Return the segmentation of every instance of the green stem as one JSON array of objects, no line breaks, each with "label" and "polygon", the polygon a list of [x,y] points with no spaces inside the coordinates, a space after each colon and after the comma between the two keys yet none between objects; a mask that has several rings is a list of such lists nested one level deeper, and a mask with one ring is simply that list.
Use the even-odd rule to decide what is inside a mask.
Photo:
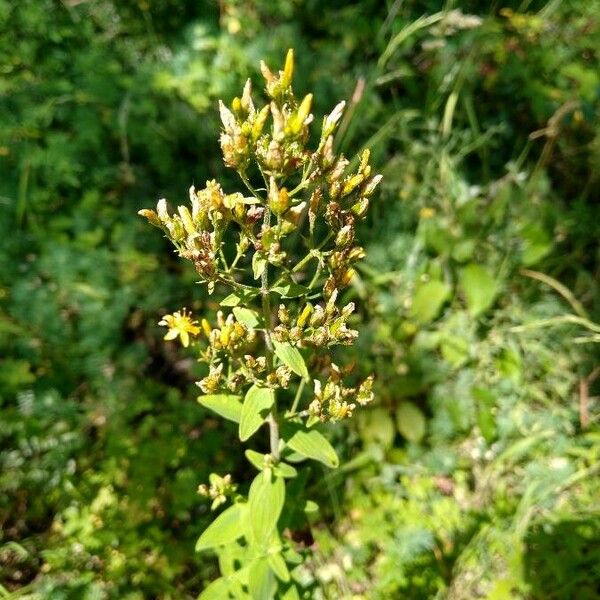
[{"label": "green stem", "polygon": [[[271,314],[270,291],[268,285],[268,262],[261,276],[261,285],[262,307],[264,323],[264,329],[266,352],[267,367],[270,372],[273,368],[274,356],[273,344],[271,335],[272,327]],[[279,426],[277,418],[277,405],[275,400],[272,409],[267,418],[267,422],[269,426],[271,455],[275,461],[279,461]],[[270,209],[266,205],[264,216],[263,225],[269,228],[271,217]]]},{"label": "green stem", "polygon": [[300,383],[297,390],[290,412],[291,415],[295,415],[297,410],[298,405],[306,382],[307,381],[303,378]]},{"label": "green stem", "polygon": [[259,193],[251,184],[248,179],[244,173],[238,172],[239,175],[241,179],[246,187],[254,196],[256,198],[262,202],[264,202]]}]

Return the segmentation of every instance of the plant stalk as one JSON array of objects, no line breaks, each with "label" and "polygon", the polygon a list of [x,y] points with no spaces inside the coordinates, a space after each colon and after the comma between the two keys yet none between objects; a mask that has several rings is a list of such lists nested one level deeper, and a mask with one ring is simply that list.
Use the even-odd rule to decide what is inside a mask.
[{"label": "plant stalk", "polygon": [[[268,262],[261,276],[261,286],[262,308],[263,313],[267,368],[272,371],[274,353],[273,344],[271,336],[272,327],[271,314],[270,291],[268,285]],[[279,433],[279,426],[277,418],[277,406],[275,397],[273,407],[266,420],[269,426],[271,455],[275,461],[279,461],[279,446],[280,442]],[[265,210],[263,223],[266,227],[270,227],[271,213],[270,208],[266,205]]]}]

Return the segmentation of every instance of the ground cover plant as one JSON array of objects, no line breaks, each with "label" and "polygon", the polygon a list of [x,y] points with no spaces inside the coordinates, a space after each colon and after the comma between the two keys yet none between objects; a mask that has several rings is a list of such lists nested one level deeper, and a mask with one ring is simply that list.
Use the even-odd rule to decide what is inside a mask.
[{"label": "ground cover plant", "polygon": [[[257,473],[240,448],[271,455],[265,425],[241,446],[238,427],[196,401],[208,367],[196,360],[209,341],[202,330],[194,348],[164,340],[163,316],[206,318],[212,333],[217,324],[225,288],[219,282],[210,296],[192,263],[180,259],[167,239],[150,230],[135,213],[162,197],[176,200],[189,181],[198,191],[214,178],[228,194],[243,190],[235,170],[222,165],[218,100],[234,98],[250,77],[256,104],[265,87],[258,63],[278,64],[289,46],[296,48],[294,86],[299,104],[312,91],[313,132],[306,144],[317,149],[322,119],[341,98],[347,102],[335,135],[335,151],[356,158],[348,168],[355,174],[365,147],[383,178],[354,234],[366,253],[335,303],[356,305],[347,328],[361,332],[353,345],[330,348],[334,365],[355,364],[354,388],[372,373],[374,400],[349,419],[314,425],[340,457],[336,470],[315,461],[290,464],[300,473],[311,464],[303,496],[320,507],[280,534],[302,557],[297,590],[315,598],[595,598],[598,594],[598,345],[600,310],[598,289],[599,23],[596,2],[326,2],[302,1],[144,2],[0,1],[2,65],[0,101],[0,596],[11,598],[196,598],[224,571],[211,550],[194,552],[203,531],[227,508],[218,491],[237,487],[227,502],[240,501]],[[291,405],[300,376],[292,375],[289,390],[277,390],[281,417]],[[306,346],[299,349],[312,376],[325,381]],[[266,199],[261,175],[253,171],[248,182]],[[224,254],[230,267],[239,239],[227,240]],[[305,384],[300,401],[306,410],[315,388]],[[289,258],[303,259],[291,251],[293,232],[281,244]],[[247,305],[261,317],[260,295]],[[262,326],[255,325],[255,349],[262,344]],[[251,273],[239,282],[260,288]],[[293,314],[301,301],[283,298]]]}]

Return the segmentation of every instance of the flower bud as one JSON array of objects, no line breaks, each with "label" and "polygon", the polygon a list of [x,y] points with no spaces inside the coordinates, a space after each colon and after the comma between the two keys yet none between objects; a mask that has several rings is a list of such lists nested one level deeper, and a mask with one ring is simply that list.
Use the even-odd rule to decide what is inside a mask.
[{"label": "flower bud", "polygon": [[298,327],[303,328],[308,318],[313,311],[313,307],[309,301],[305,306],[302,312],[299,316],[297,320],[297,325]]},{"label": "flower bud", "polygon": [[273,212],[275,214],[279,216],[285,212],[289,207],[290,203],[288,193],[286,188],[278,189],[274,176],[270,178],[269,200],[269,206]]},{"label": "flower bud", "polygon": [[198,232],[197,231],[191,215],[187,207],[185,206],[178,206],[178,211],[182,221],[184,228],[188,235],[192,235]]},{"label": "flower bud", "polygon": [[365,256],[365,252],[363,248],[358,246],[351,249],[348,254],[347,257],[350,262],[355,262],[355,261],[363,259]]},{"label": "flower bud", "polygon": [[281,141],[283,137],[285,124],[284,118],[283,114],[275,102],[271,102],[270,107],[272,117],[273,121],[273,139],[277,141]]},{"label": "flower bud", "polygon": [[321,305],[317,305],[314,309],[309,322],[309,325],[314,328],[321,326],[325,320],[325,311]]},{"label": "flower bud", "polygon": [[351,302],[344,307],[343,307],[342,311],[342,315],[344,319],[348,319],[350,315],[354,312],[355,308],[355,302]]},{"label": "flower bud", "polygon": [[293,76],[294,64],[294,53],[293,49],[289,49],[287,53],[283,72],[281,78],[281,82],[282,86],[287,87],[291,86]]},{"label": "flower bud", "polygon": [[142,209],[138,211],[139,215],[144,217],[153,225],[158,227],[162,227],[163,225],[156,212],[152,210],[148,209]]},{"label": "flower bud", "polygon": [[383,177],[381,174],[377,174],[367,183],[363,190],[363,195],[368,197],[372,194],[382,179]]},{"label": "flower bud", "polygon": [[247,78],[244,88],[243,93],[240,104],[244,111],[250,115],[254,113],[255,111],[254,105],[251,96],[251,80]]},{"label": "flower bud", "polygon": [[219,100],[219,110],[222,123],[224,128],[227,133],[232,133],[236,132],[238,128],[234,114],[229,110],[221,100]]},{"label": "flower bud", "polygon": [[247,236],[241,233],[240,235],[240,239],[237,245],[237,250],[239,254],[243,254],[247,251],[250,246],[251,242]]},{"label": "flower bud", "polygon": [[349,267],[343,274],[340,279],[340,284],[344,287],[350,284],[355,273],[354,269],[350,268]]},{"label": "flower bud", "polygon": [[171,237],[173,241],[182,241],[186,237],[185,233],[185,229],[182,222],[180,217],[178,215],[174,215],[170,222],[166,223],[167,228]]},{"label": "flower bud", "polygon": [[370,155],[370,149],[367,148],[362,152],[361,157],[359,169],[359,173],[363,173],[367,167],[368,166],[368,162]]},{"label": "flower bud", "polygon": [[352,226],[346,225],[340,229],[336,236],[335,240],[335,244],[337,248],[342,248],[346,247],[350,243],[351,243],[354,237],[354,232]]},{"label": "flower bud", "polygon": [[278,318],[281,323],[285,325],[289,324],[290,317],[289,312],[285,305],[281,303],[278,309]]},{"label": "flower bud", "polygon": [[209,338],[211,333],[211,329],[210,325],[207,320],[204,317],[201,321],[201,326],[203,331],[208,338]]},{"label": "flower bud", "polygon": [[270,111],[270,107],[267,105],[262,108],[256,117],[252,126],[252,137],[254,141],[258,140],[262,132]]},{"label": "flower bud", "polygon": [[312,103],[313,95],[308,93],[304,98],[299,107],[296,114],[290,119],[289,126],[290,132],[293,134],[298,134],[309,120],[309,116]]},{"label": "flower bud", "polygon": [[326,138],[332,134],[343,113],[345,106],[345,101],[340,101],[342,102],[338,103],[330,114],[324,118],[322,133],[322,139]]},{"label": "flower bud", "polygon": [[351,208],[352,213],[356,215],[356,216],[360,218],[364,217],[368,209],[369,205],[369,200],[365,197],[361,197]]},{"label": "flower bud", "polygon": [[234,113],[238,113],[238,114],[242,112],[242,105],[241,101],[239,97],[235,97],[232,102],[232,109]]},{"label": "flower bud", "polygon": [[159,218],[162,223],[166,225],[170,221],[170,217],[168,213],[166,199],[163,198],[158,201],[157,206],[157,213]]},{"label": "flower bud", "polygon": [[358,187],[362,182],[365,177],[361,174],[357,174],[348,178],[344,183],[343,188],[341,194],[343,198],[348,195]]}]

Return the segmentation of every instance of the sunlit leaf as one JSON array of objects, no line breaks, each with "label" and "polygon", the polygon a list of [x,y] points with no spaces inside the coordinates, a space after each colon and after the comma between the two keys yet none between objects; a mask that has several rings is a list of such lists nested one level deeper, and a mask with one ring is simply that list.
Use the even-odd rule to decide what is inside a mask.
[{"label": "sunlit leaf", "polygon": [[219,394],[209,395],[199,396],[197,399],[201,405],[213,411],[224,418],[234,422],[239,423],[241,418],[242,406],[241,398],[237,395]]},{"label": "sunlit leaf", "polygon": [[309,377],[307,368],[303,358],[299,350],[288,343],[282,343],[274,340],[274,348],[276,356],[280,359],[282,363],[290,368],[296,374],[306,379]]},{"label": "sunlit leaf", "polygon": [[197,552],[228,544],[233,542],[244,534],[243,527],[247,506],[242,503],[237,503],[223,511],[204,531],[198,540],[195,547]]},{"label": "sunlit leaf", "polygon": [[241,441],[245,441],[257,431],[264,421],[275,400],[274,391],[270,389],[253,385],[247,392],[242,406],[239,427],[239,436]]},{"label": "sunlit leaf", "polygon": [[326,438],[320,433],[314,429],[309,431],[301,430],[296,431],[286,442],[286,446],[301,455],[320,462],[331,468],[337,468],[339,465],[339,459],[334,449]]},{"label": "sunlit leaf", "polygon": [[423,284],[417,290],[413,298],[410,312],[410,316],[420,322],[425,323],[432,321],[439,313],[443,305],[449,297],[451,290],[449,286],[441,281],[434,280]]},{"label": "sunlit leaf", "polygon": [[484,267],[473,263],[466,266],[460,273],[460,282],[465,298],[469,312],[474,316],[478,316],[490,307],[494,300],[498,290],[498,282],[490,272]]},{"label": "sunlit leaf", "polygon": [[276,528],[283,506],[285,498],[285,486],[282,479],[275,476],[267,469],[258,474],[253,481],[250,487],[248,499],[249,521],[250,532],[254,542],[261,546],[267,546]]}]

